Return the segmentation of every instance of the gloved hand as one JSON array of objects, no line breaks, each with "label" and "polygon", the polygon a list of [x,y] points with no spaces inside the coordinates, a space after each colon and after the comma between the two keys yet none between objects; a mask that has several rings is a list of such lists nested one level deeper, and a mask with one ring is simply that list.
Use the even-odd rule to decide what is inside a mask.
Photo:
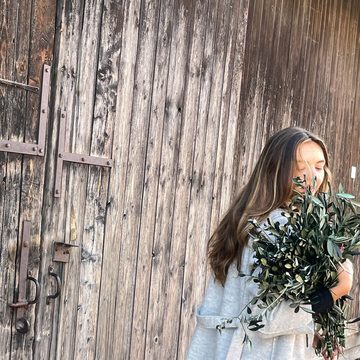
[{"label": "gloved hand", "polygon": [[312,310],[316,313],[325,313],[329,310],[330,310],[334,303],[333,299],[332,294],[328,288],[323,287],[323,288],[318,289],[315,293],[310,296],[310,300],[312,308]]},{"label": "gloved hand", "polygon": [[348,295],[351,289],[353,281],[353,267],[351,261],[347,259],[345,262],[338,266],[337,270],[338,276],[338,283],[333,287],[329,289],[324,287],[319,289],[310,297],[310,301],[312,306],[312,310],[316,313],[324,313],[331,309],[335,301],[345,295]]}]

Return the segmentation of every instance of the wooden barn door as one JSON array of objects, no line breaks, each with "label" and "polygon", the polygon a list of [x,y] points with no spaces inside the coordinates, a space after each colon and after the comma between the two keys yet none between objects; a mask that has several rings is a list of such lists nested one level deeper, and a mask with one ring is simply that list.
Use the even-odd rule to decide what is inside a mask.
[{"label": "wooden barn door", "polygon": [[[110,231],[117,231],[109,224],[107,251],[110,264],[102,265],[107,212],[117,216],[117,212],[112,212],[113,201],[108,191],[113,163],[111,156],[113,141],[114,111],[114,86],[115,76],[111,79],[106,78],[106,73],[118,54],[110,49],[104,53],[109,38],[111,48],[113,28],[106,28],[102,33],[103,49],[99,47],[101,18],[103,2],[66,1],[24,0],[15,2],[4,0],[0,8],[0,180],[0,359],[90,359],[95,357],[97,325],[102,326],[102,319],[106,314],[99,311],[99,303],[112,310],[117,300],[107,296],[117,289],[112,277],[117,276],[111,268],[112,241],[116,241]],[[103,343],[98,344],[98,357],[105,353],[109,329],[99,329]],[[98,69],[98,61],[107,67]],[[100,282],[103,287],[100,299]]]},{"label": "wooden barn door", "polygon": [[[45,188],[47,175],[48,145],[49,111],[51,68],[53,57],[56,9],[56,3],[51,0],[2,0],[0,6],[0,177],[0,359],[31,359],[38,358],[38,343],[51,339],[46,332],[39,331],[39,320],[42,316],[42,308],[47,296],[43,281],[53,283],[52,276],[43,272],[46,265],[50,265],[49,257],[43,245],[51,239],[42,239],[41,232],[43,225],[44,199],[49,196]],[[48,354],[44,353],[43,358],[48,358]]]},{"label": "wooden barn door", "polygon": [[[103,1],[59,1],[57,17],[60,29],[57,33],[54,52],[54,73],[52,108],[53,127],[49,131],[49,159],[46,169],[48,176],[45,185],[46,196],[43,207],[42,222],[43,252],[48,254],[49,262],[42,262],[42,274],[46,275],[50,264],[61,279],[61,295],[47,307],[44,296],[36,329],[41,335],[37,357],[43,359],[111,359],[105,355],[112,327],[102,328],[102,324],[110,322],[113,315],[105,312],[103,307],[112,309],[119,300],[111,294],[118,288],[114,279],[119,275],[110,260],[118,254],[116,239],[116,225],[119,221],[112,193],[117,192],[115,176],[118,165],[112,161],[114,138],[116,89],[117,79],[112,70],[118,55],[118,47],[112,46],[117,40],[116,23],[102,23]],[[67,258],[66,262],[54,261],[54,241],[59,242],[61,250]],[[54,284],[44,280],[44,290],[48,295],[54,292]],[[50,357],[43,356],[43,349]],[[50,333],[50,340],[45,338]]]}]

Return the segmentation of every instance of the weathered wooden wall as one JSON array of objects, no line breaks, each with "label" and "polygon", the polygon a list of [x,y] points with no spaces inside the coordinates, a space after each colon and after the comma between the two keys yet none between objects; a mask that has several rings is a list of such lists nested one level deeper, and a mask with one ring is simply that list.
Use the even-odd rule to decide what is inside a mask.
[{"label": "weathered wooden wall", "polygon": [[[8,305],[16,300],[16,289],[19,261],[19,240],[22,230],[22,220],[31,220],[31,256],[29,260],[29,269],[35,278],[39,277],[40,260],[42,256],[40,249],[41,239],[40,235],[42,207],[42,199],[44,192],[45,171],[42,158],[22,156],[17,154],[0,152],[0,314],[0,359],[29,359],[33,350],[34,336],[34,328],[31,327],[27,337],[15,332],[13,312]],[[20,1],[2,0],[0,4],[0,77],[10,80],[38,87],[40,83],[42,64],[51,62],[54,42],[56,5],[51,1],[44,0]],[[0,139],[9,139],[15,141],[37,144],[38,139],[38,119],[39,93],[33,93],[7,86],[0,86]],[[31,306],[27,317],[33,325],[35,321],[35,306]],[[32,285],[29,298],[34,299],[34,293]]]},{"label": "weathered wooden wall", "polygon": [[[360,98],[360,3],[356,1],[254,1],[249,3],[249,11],[245,55],[244,76],[241,88],[242,95],[240,105],[239,127],[252,130],[239,131],[238,153],[240,161],[236,162],[237,185],[241,186],[248,176],[264,143],[269,134],[287,125],[298,125],[313,131],[323,137],[328,145],[333,173],[334,187],[341,183],[351,192],[360,197],[360,184],[357,177],[355,181],[350,178],[351,166],[356,166],[359,172],[360,144],[359,139],[360,124],[356,115],[359,110]],[[354,306],[354,315],[360,313],[359,297],[359,288],[355,286],[353,292],[357,300]]]},{"label": "weathered wooden wall", "polygon": [[[275,131],[290,125],[300,125],[324,137],[329,148],[335,180],[360,197],[360,181],[350,179],[350,166],[360,167],[359,145],[360,131],[356,114],[360,112],[360,3],[356,0],[123,0],[58,0],[53,57],[46,56],[46,47],[29,29],[32,11],[47,4],[45,0],[25,1],[18,7],[4,1],[1,10],[0,76],[26,82],[34,78],[27,66],[49,59],[54,67],[46,157],[43,162],[0,153],[1,175],[4,181],[0,183],[1,268],[8,268],[0,273],[1,325],[6,329],[0,343],[14,348],[6,351],[6,359],[25,358],[27,353],[37,359],[183,359],[195,322],[193,314],[202,299],[207,277],[206,246],[208,238],[235,194],[246,181],[266,140]],[[43,293],[51,293],[52,287],[46,275],[53,240],[81,244],[81,249],[72,252],[70,264],[55,266],[61,272],[64,285],[60,301],[49,307],[42,300],[38,306],[33,334],[24,338],[27,345],[11,341],[10,312],[6,305],[14,296],[6,289],[14,286],[15,254],[8,249],[16,247],[20,219],[26,215],[37,224],[32,231],[37,245],[33,250],[33,257],[42,259],[35,269],[44,285]],[[65,110],[68,118],[66,147],[68,151],[113,158],[115,165],[111,170],[75,165],[65,166],[61,199],[53,200],[53,189],[59,110]],[[1,138],[23,139],[29,126],[23,113],[25,101],[12,90],[1,88]],[[357,286],[353,292],[357,300],[352,313],[360,314],[359,291]],[[24,56],[25,72],[21,74],[16,66],[18,56]],[[50,27],[54,30],[53,21],[46,20]],[[31,38],[20,37],[23,31]],[[30,127],[36,129],[35,119]]]}]

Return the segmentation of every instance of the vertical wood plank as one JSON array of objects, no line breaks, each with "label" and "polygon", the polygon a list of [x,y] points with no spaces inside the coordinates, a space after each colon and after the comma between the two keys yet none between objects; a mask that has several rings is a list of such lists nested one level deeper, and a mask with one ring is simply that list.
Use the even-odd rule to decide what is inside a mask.
[{"label": "vertical wood plank", "polygon": [[[0,279],[1,289],[1,320],[2,324],[1,346],[4,351],[4,356],[11,359],[24,359],[32,355],[32,337],[27,338],[16,332],[14,327],[15,321],[14,311],[8,307],[8,303],[12,303],[17,300],[15,289],[18,285],[19,237],[22,230],[20,206],[22,194],[22,171],[23,167],[21,155],[9,153],[1,158],[4,163],[2,178],[3,182],[2,207],[5,211],[1,213],[2,221],[0,249],[1,247],[1,274]],[[29,43],[31,2],[26,0],[15,4],[4,2],[1,11],[2,22],[1,27],[1,40],[0,77],[22,83],[27,83],[28,71]],[[22,142],[24,138],[25,128],[24,120],[27,116],[26,109],[26,92],[12,87],[2,88],[1,90],[2,100],[1,130],[2,139],[9,139]],[[33,308],[25,314],[31,320]]]},{"label": "vertical wood plank", "polygon": [[342,74],[345,65],[344,46],[343,46],[346,42],[346,26],[343,24],[344,16],[346,16],[346,11],[344,5],[341,1],[335,1],[333,10],[336,14],[336,21],[334,31],[335,32],[334,47],[332,51],[331,71],[332,75],[330,79],[330,87],[331,95],[328,103],[329,109],[328,113],[329,125],[329,132],[327,132],[326,137],[330,145],[330,153],[333,160],[333,188],[337,189],[340,182],[346,187],[347,185],[344,181],[342,169],[343,167],[338,160],[343,154],[345,144],[343,142],[347,124],[344,120],[342,113],[343,109],[342,103],[344,100],[344,95],[343,91],[344,87],[346,74]]},{"label": "vertical wood plank", "polygon": [[271,80],[273,90],[268,92],[264,102],[267,102],[269,97],[273,106],[270,105],[266,110],[265,116],[267,125],[264,131],[261,135],[261,147],[265,146],[265,134],[271,129],[276,127],[276,123],[283,127],[291,126],[292,114],[292,100],[289,95],[291,88],[289,79],[291,79],[290,70],[289,66],[291,62],[289,58],[291,42],[292,27],[293,23],[292,18],[294,3],[282,0],[277,2],[279,8],[275,10],[275,14],[280,13],[277,17],[274,41],[271,51],[271,56],[266,71]]},{"label": "vertical wood plank", "polygon": [[[355,21],[353,21],[353,13],[354,9],[352,1],[346,4],[346,9],[343,24],[346,32],[345,39],[347,40],[342,42],[343,66],[342,71],[343,75],[342,90],[341,106],[343,110],[342,113],[342,122],[344,125],[344,137],[342,142],[344,146],[341,151],[342,154],[346,154],[352,141],[351,140],[355,134],[354,133],[357,121],[349,121],[349,119],[355,119],[356,117],[353,106],[356,92],[355,91],[357,85],[354,81],[356,78],[357,70],[359,67],[359,59],[355,58],[356,51],[359,47],[359,43],[360,37],[357,25]],[[352,180],[350,179],[351,169],[351,155],[349,156],[345,156],[340,167],[341,175],[340,181],[350,190]]]},{"label": "vertical wood plank", "polygon": [[[263,10],[264,2],[257,0],[249,2],[248,21],[248,26],[246,34],[245,49],[244,75],[241,85],[243,95],[240,101],[239,110],[239,119],[237,139],[236,140],[239,163],[237,172],[238,184],[238,188],[241,188],[246,182],[252,169],[253,163],[253,155],[255,155],[257,144],[255,141],[256,127],[257,122],[254,120],[261,118],[260,114],[263,108],[260,100],[265,86],[259,59],[260,47],[255,45],[260,38],[271,35],[271,27],[266,35],[262,35],[260,31],[264,31],[261,26],[264,16]],[[271,14],[267,15],[271,18]]]},{"label": "vertical wood plank", "polygon": [[[87,245],[89,241],[84,228],[88,208],[85,208],[87,196],[96,196],[92,193],[88,194],[87,189],[89,165],[79,165],[69,164],[69,176],[68,189],[62,194],[66,199],[65,207],[67,234],[69,234],[68,242],[79,245],[80,249],[71,252],[70,262],[63,266],[63,278],[62,295],[59,313],[59,324],[57,336],[57,345],[56,358],[61,359],[65,357],[71,359],[75,358],[77,338],[90,343],[89,354],[91,354],[91,334],[82,334],[83,320],[83,314],[87,312],[90,301],[84,294],[88,285],[86,282],[81,282],[81,274],[90,268],[86,265],[88,261],[100,261],[95,246],[93,259]],[[89,0],[85,2],[79,2],[81,24],[78,43],[78,56],[73,75],[75,79],[75,98],[74,107],[68,110],[70,126],[69,141],[69,151],[80,154],[89,154],[91,142],[93,117],[94,102],[101,24],[103,5],[103,0]],[[100,189],[95,191],[103,198],[105,193],[99,182]],[[91,173],[96,174],[100,170],[90,169]],[[97,286],[92,281],[89,286]],[[90,214],[93,209],[89,208]],[[78,324],[78,314],[80,318]]]},{"label": "vertical wood plank", "polygon": [[[195,13],[194,3],[182,1],[175,1],[173,31],[170,48],[169,76],[167,84],[167,90],[161,159],[161,169],[159,177],[160,191],[157,206],[154,243],[153,248],[153,260],[151,274],[150,296],[147,323],[146,349],[145,358],[176,358],[176,347],[171,345],[177,342],[177,331],[168,320],[176,314],[171,313],[171,307],[180,305],[173,297],[172,286],[176,286],[176,278],[182,264],[172,263],[174,259],[174,250],[178,248],[176,242],[181,240],[175,238],[175,231],[171,228],[175,217],[174,199],[177,198],[177,186],[189,186],[189,175],[186,164],[180,162],[180,152],[186,150],[181,148],[183,135],[187,141],[186,124],[190,120],[183,117],[183,113],[187,104],[185,96],[187,81],[188,60],[193,30],[193,21]],[[181,203],[186,204],[186,194]],[[186,149],[187,152],[191,155],[191,150]],[[161,239],[167,239],[166,243]],[[167,300],[162,304],[163,299]]]},{"label": "vertical wood plank", "polygon": [[157,32],[156,55],[154,59],[154,72],[153,85],[151,97],[151,106],[149,115],[149,131],[147,140],[146,161],[144,177],[144,184],[141,214],[141,226],[139,230],[139,242],[138,249],[134,299],[134,305],[132,321],[132,328],[130,348],[130,358],[140,359],[145,357],[146,324],[148,313],[149,291],[149,286],[151,278],[151,268],[153,253],[153,243],[156,218],[157,199],[159,195],[159,184],[160,162],[165,111],[166,90],[166,86],[169,76],[174,76],[169,71],[169,67],[170,45],[172,37],[173,13],[173,0],[162,1],[159,10],[159,23]]},{"label": "vertical wood plank", "polygon": [[[69,145],[70,131],[72,122],[73,110],[75,106],[77,84],[76,73],[77,75],[78,52],[73,50],[78,48],[79,37],[81,32],[81,21],[80,12],[82,8],[78,2],[69,2],[63,1],[57,3],[57,13],[53,70],[54,78],[52,85],[52,96],[50,112],[50,118],[48,134],[46,170],[45,174],[44,201],[42,212],[41,233],[41,251],[42,257],[39,280],[42,285],[42,295],[39,300],[38,310],[35,332],[36,336],[35,359],[56,359],[58,336],[58,327],[60,333],[66,319],[59,318],[60,301],[67,303],[67,294],[62,293],[60,297],[48,304],[46,302],[47,295],[52,294],[56,291],[54,280],[48,276],[48,266],[53,265],[55,272],[60,275],[63,284],[64,283],[63,268],[69,266],[52,262],[54,241],[69,242],[70,235],[67,226],[67,221],[65,209],[68,202],[68,194],[66,190],[68,182],[69,163],[63,167],[61,197],[54,199],[54,191],[56,156],[58,139],[59,115],[60,110],[67,112],[66,140],[66,149],[70,152]],[[77,255],[78,250],[72,250],[71,255],[71,262]],[[68,333],[69,338],[73,339],[76,335]],[[71,321],[64,326],[71,326]],[[72,293],[71,298],[76,295]]]},{"label": "vertical wood plank", "polygon": [[136,286],[136,276],[138,256],[138,249],[143,246],[139,233],[143,219],[147,216],[140,217],[143,205],[145,161],[148,145],[150,109],[152,97],[157,39],[156,37],[158,30],[160,5],[160,1],[142,1],[139,13],[138,28],[138,41],[134,74],[134,83],[131,116],[131,130],[129,140],[129,152],[128,165],[126,173],[126,184],[124,202],[124,217],[121,235],[122,248],[120,254],[120,262],[118,270],[119,279],[123,279],[126,285],[131,291],[124,293],[123,288],[119,285],[117,296],[120,300],[117,305],[117,309],[115,313],[114,329],[118,336],[114,341],[114,348],[122,353],[125,358],[129,359],[132,341],[131,337],[134,312],[134,290]]},{"label": "vertical wood plank", "polygon": [[290,36],[288,49],[287,70],[286,77],[281,99],[284,104],[286,117],[290,118],[291,125],[299,126],[301,119],[300,113],[302,108],[302,104],[300,98],[299,98],[304,85],[305,64],[307,59],[305,55],[307,41],[306,40],[308,36],[306,30],[308,25],[307,14],[307,9],[309,2],[295,1],[294,0],[291,14],[286,14],[283,16],[288,16],[291,25],[289,30]]},{"label": "vertical wood plank", "polygon": [[[92,151],[108,153],[110,158],[119,146],[116,141],[115,129],[118,119],[116,111],[118,100],[119,74],[121,48],[123,17],[124,6],[115,0],[105,0],[104,4],[97,81],[97,87],[94,114],[94,122],[92,145]],[[105,317],[101,300],[109,301],[107,297],[115,285],[114,276],[115,263],[110,266],[104,266],[105,260],[101,254],[110,255],[105,252],[108,243],[115,246],[117,241],[116,232],[117,222],[111,223],[109,219],[113,208],[117,208],[117,200],[113,197],[114,193],[108,194],[104,210],[103,205],[101,219],[105,225],[100,224],[103,236],[97,233],[91,224],[88,228],[88,232],[93,233],[93,238],[96,245],[98,257],[96,267],[89,263],[94,277],[90,279],[88,272],[83,272],[83,281],[88,281],[95,283],[96,291],[92,290],[92,308],[87,312],[84,321],[89,321],[90,334],[97,337],[93,340],[91,358],[106,359],[110,356],[110,344],[108,336],[112,331],[111,314]],[[119,164],[115,158],[114,165],[109,174],[97,180],[108,184],[115,177],[121,177],[118,172]],[[81,348],[87,346],[83,339],[77,347],[76,357],[81,358],[82,354]],[[97,139],[100,132],[105,137],[103,141],[98,143]],[[105,232],[106,227],[111,227],[112,233]],[[95,175],[93,192],[95,190],[97,177]],[[112,150],[108,150],[109,144],[111,140]],[[116,257],[116,248],[112,248]],[[95,251],[90,247],[92,254]]]},{"label": "vertical wood plank", "polygon": [[[230,199],[224,200],[221,193],[222,189],[223,171],[224,161],[226,150],[226,138],[228,119],[228,104],[230,97],[228,86],[231,82],[231,70],[225,67],[228,53],[231,54],[231,45],[228,40],[230,35],[230,31],[235,31],[229,27],[231,23],[233,28],[236,24],[235,17],[231,16],[232,12],[232,1],[227,1],[222,4],[219,3],[218,13],[217,35],[214,51],[215,59],[213,73],[212,89],[209,112],[208,116],[210,121],[215,123],[217,128],[217,142],[215,166],[215,171],[213,181],[213,199],[211,215],[211,232],[215,229],[222,213],[221,204],[226,202]],[[226,78],[230,75],[230,79]]]},{"label": "vertical wood plank", "polygon": [[238,180],[236,176],[236,170],[238,166],[239,158],[237,150],[237,134],[240,130],[238,123],[239,123],[239,113],[240,101],[242,94],[242,88],[241,86],[244,73],[245,49],[245,44],[247,28],[249,1],[242,1],[234,13],[233,17],[236,17],[238,22],[237,30],[234,36],[235,48],[235,55],[233,73],[233,77],[231,87],[231,95],[229,107],[229,116],[226,140],[226,153],[234,154],[231,156],[225,156],[224,163],[224,173],[226,176],[223,180],[223,186],[222,193],[224,193],[224,203],[221,203],[221,213],[225,213],[225,207],[229,205],[233,195],[238,192]]},{"label": "vertical wood plank", "polygon": [[[23,161],[21,195],[21,212],[20,221],[25,220],[31,220],[31,244],[28,270],[30,270],[33,277],[38,278],[41,255],[40,249],[41,237],[41,219],[43,200],[46,155],[43,157],[32,157],[24,156]],[[54,43],[55,21],[56,6],[52,1],[32,1],[31,19],[31,27],[29,33],[30,39],[28,61],[28,83],[34,86],[41,87],[42,72],[44,63],[51,64]],[[39,113],[43,110],[48,114],[49,110],[48,105],[43,109],[39,109],[40,103],[40,91],[38,95],[27,93],[27,99],[26,114],[24,118],[25,132],[24,141],[27,143],[38,143]],[[33,305],[31,308],[29,319],[31,326],[30,332],[23,336],[27,343],[27,348],[23,349],[17,348],[15,358],[18,359],[23,358],[27,359],[34,356],[37,336],[36,331],[37,314],[42,310]],[[29,293],[29,298],[35,298],[35,289],[31,285]]]},{"label": "vertical wood plank", "polygon": [[[55,72],[57,76],[53,89],[60,89],[60,91],[55,93],[55,109],[53,109],[52,116],[55,121],[55,126],[51,127],[50,133],[53,140],[49,143],[48,154],[51,154],[50,160],[47,165],[48,175],[45,191],[47,195],[44,207],[42,234],[43,239],[42,248],[42,254],[49,254],[49,256],[43,258],[42,267],[42,276],[41,281],[45,290],[45,296],[41,297],[40,306],[42,310],[38,317],[37,328],[38,332],[37,339],[38,343],[36,357],[46,359],[55,357],[55,353],[57,338],[57,331],[58,319],[56,315],[54,320],[53,315],[57,313],[59,298],[47,306],[45,302],[47,294],[54,293],[53,281],[49,277],[47,273],[48,266],[52,263],[52,249],[53,241],[66,241],[66,237],[64,233],[65,224],[64,219],[64,205],[66,197],[65,187],[66,183],[64,176],[63,181],[62,197],[57,200],[53,199],[53,190],[54,180],[53,175],[54,165],[56,160],[53,156],[57,143],[57,126],[58,124],[57,109],[63,105],[62,109],[68,110],[68,119],[67,135],[71,124],[71,117],[75,96],[70,96],[71,92],[75,93],[76,85],[76,75],[77,61],[76,52],[69,51],[69,47],[65,45],[56,50],[59,57],[56,61],[55,66],[60,66],[59,71]],[[76,3],[73,8],[69,7],[69,3],[63,4],[59,4],[58,10],[63,10],[62,14],[63,18],[61,24],[59,21],[59,28],[62,27],[57,37],[58,41],[57,45],[66,44],[69,38],[75,42],[79,40],[77,36],[72,37],[72,33],[80,34],[80,31],[73,31],[79,28],[79,17],[76,13],[81,7],[76,8]],[[55,271],[59,273],[63,266],[55,265]],[[66,17],[70,17],[73,21],[65,21]],[[74,335],[67,338],[72,340]],[[68,169],[65,166],[64,173]],[[69,286],[74,286],[70,282]],[[65,302],[67,301],[65,292]],[[89,48],[89,45],[83,49]],[[62,324],[62,318],[59,323]],[[77,255],[72,253],[71,256]],[[62,96],[66,96],[65,100]],[[66,103],[65,107],[62,103]],[[85,194],[85,190],[81,193]]]},{"label": "vertical wood plank", "polygon": [[[102,313],[98,311],[98,307],[100,292],[100,283],[102,271],[104,281],[107,281],[111,268],[102,268],[103,257],[102,257],[104,242],[108,240],[105,236],[106,209],[112,205],[112,199],[107,196],[109,178],[112,173],[110,169],[102,169],[98,167],[90,167],[86,195],[84,225],[82,245],[80,276],[79,301],[77,317],[74,359],[95,359],[96,355],[96,342],[98,322],[103,322]],[[91,154],[98,156],[111,158],[111,147],[114,143],[113,134],[113,128],[116,122],[115,111],[117,99],[118,74],[121,34],[122,10],[121,4],[113,1],[104,1],[101,25],[101,35],[96,84],[95,102],[92,129],[92,135]]]},{"label": "vertical wood plank", "polygon": [[[1,232],[0,245],[0,344],[5,359],[11,359],[12,322],[13,312],[7,304],[14,302],[14,295],[16,263],[19,194],[20,170],[20,157],[16,157],[7,153],[1,152],[0,155],[1,171],[0,176],[1,183],[0,188],[0,226]],[[5,79],[16,80],[15,66],[14,62],[16,50],[16,31],[17,25],[16,16],[17,8],[11,5],[11,1],[4,1],[0,10],[0,31],[1,35],[0,50],[0,77]],[[0,113],[0,133],[2,139],[7,139],[14,136],[12,127],[13,121],[13,115],[16,111],[18,97],[15,89],[0,85],[0,105],[2,110]]]},{"label": "vertical wood plank", "polygon": [[[192,320],[195,308],[201,300],[203,290],[202,283],[196,284],[188,277],[196,267],[200,267],[200,278],[206,278],[206,244],[205,240],[209,233],[211,208],[212,198],[212,181],[215,169],[215,156],[217,137],[217,126],[209,121],[208,114],[211,95],[214,57],[213,52],[216,35],[217,24],[218,4],[213,6],[209,1],[207,16],[203,20],[206,29],[203,58],[201,64],[199,98],[196,111],[197,116],[196,137],[194,152],[193,169],[189,207],[188,226],[186,237],[186,256],[184,264],[184,278],[182,290],[180,325],[177,358],[185,358],[188,338],[193,328]],[[191,256],[194,250],[196,251],[196,257]],[[184,323],[183,319],[190,319]]]},{"label": "vertical wood plank", "polygon": [[[159,246],[159,272],[154,274],[153,280],[158,281],[159,274],[167,274],[161,278],[161,288],[158,288],[158,293],[153,293],[154,299],[149,299],[159,304],[164,293],[168,295],[163,301],[163,306],[156,306],[149,314],[151,321],[157,323],[151,329],[153,333],[153,343],[147,343],[148,347],[147,354],[150,358],[164,357],[170,359],[176,357],[181,345],[178,340],[181,321],[182,287],[185,264],[186,242],[192,239],[188,235],[189,210],[191,199],[191,188],[200,186],[201,174],[193,168],[196,144],[198,140],[199,131],[204,131],[205,127],[199,130],[198,124],[199,118],[199,106],[202,82],[203,65],[205,60],[204,55],[207,21],[210,5],[209,1],[199,1],[194,4],[194,8],[190,7],[185,8],[189,15],[193,13],[193,18],[189,18],[189,24],[187,28],[187,35],[189,43],[187,62],[188,66],[184,75],[185,79],[183,98],[178,106],[178,111],[181,115],[181,130],[179,148],[179,155],[177,162],[176,182],[175,189],[172,227],[169,241],[169,248]],[[171,346],[172,342],[178,344],[178,349]]]},{"label": "vertical wood plank", "polygon": [[[360,40],[360,4],[354,0],[352,3],[352,14],[354,14],[352,20],[352,25],[354,34],[356,34],[356,39],[353,44],[354,48],[352,53],[354,57],[354,69],[352,74],[357,76],[353,76],[353,82],[354,96],[352,105],[353,109],[352,110],[353,118],[357,118],[357,112],[360,107],[360,68],[358,59],[360,59],[360,47],[356,45],[359,44]],[[360,136],[360,125],[358,121],[354,121],[353,125],[352,144],[350,154],[350,166],[359,166],[358,154],[360,153],[360,146],[359,142]],[[356,194],[360,194],[360,182],[358,181],[358,177],[359,173],[357,173],[356,179],[351,180],[350,187],[352,193]]]},{"label": "vertical wood plank", "polygon": [[[131,328],[132,306],[133,277],[132,266],[127,269],[125,265],[133,265],[130,261],[136,251],[136,239],[133,232],[128,237],[123,237],[124,232],[128,235],[129,228],[127,222],[127,216],[131,223],[136,222],[139,214],[138,201],[136,199],[136,206],[129,200],[127,192],[134,194],[135,185],[129,185],[126,174],[134,166],[142,166],[132,161],[129,147],[130,137],[135,135],[132,131],[132,121],[139,123],[131,117],[136,116],[136,112],[132,113],[133,109],[133,90],[135,86],[135,72],[140,16],[140,1],[128,1],[123,4],[124,9],[121,45],[121,55],[119,69],[119,79],[117,93],[116,113],[119,118],[115,123],[114,132],[114,143],[112,157],[116,165],[112,170],[109,187],[109,198],[113,202],[108,211],[105,231],[106,237],[103,254],[103,268],[111,271],[102,272],[99,309],[102,319],[98,326],[96,359],[110,359],[114,354],[120,354],[127,359],[131,347],[129,341]],[[143,152],[142,145],[138,151]],[[137,192],[137,197],[141,196]]]},{"label": "vertical wood plank", "polygon": [[[224,60],[224,72],[223,85],[221,95],[221,105],[219,137],[218,142],[217,167],[219,174],[219,180],[218,184],[219,188],[214,190],[220,192],[214,197],[218,198],[218,204],[219,208],[215,210],[215,216],[222,216],[226,211],[232,201],[232,195],[234,194],[233,181],[233,164],[237,158],[235,150],[236,125],[238,117],[239,95],[241,80],[234,76],[240,74],[235,73],[235,51],[239,51],[238,55],[242,63],[244,56],[244,52],[240,49],[236,49],[238,32],[238,26],[245,26],[244,16],[247,16],[247,2],[244,2],[240,7],[238,2],[234,1],[228,5],[230,7],[229,20],[228,19],[229,27],[226,38],[228,42]],[[243,36],[239,41],[244,41],[244,31]],[[234,156],[227,156],[230,152]],[[232,100],[236,103],[231,103]],[[233,92],[235,92],[235,99]]]}]

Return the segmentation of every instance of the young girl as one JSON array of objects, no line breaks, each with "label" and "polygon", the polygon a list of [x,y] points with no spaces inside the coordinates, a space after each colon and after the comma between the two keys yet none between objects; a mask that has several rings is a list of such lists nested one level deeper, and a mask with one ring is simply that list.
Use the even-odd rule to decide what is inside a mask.
[{"label": "young girl", "polygon": [[[324,142],[317,136],[302,128],[292,127],[281,130],[271,137],[264,148],[248,182],[235,200],[208,242],[208,252],[211,276],[202,306],[196,311],[197,323],[187,354],[187,360],[235,359],[248,360],[298,360],[313,359],[314,353],[308,335],[314,335],[312,315],[302,310],[296,313],[289,306],[289,301],[282,301],[263,322],[266,326],[256,331],[246,331],[252,342],[251,348],[243,343],[245,333],[242,324],[237,320],[226,324],[220,333],[216,328],[226,318],[237,317],[241,311],[258,292],[258,286],[244,277],[239,277],[239,271],[248,274],[254,261],[251,239],[248,235],[249,226],[248,219],[255,218],[263,225],[268,217],[282,225],[288,221],[281,213],[287,211],[293,194],[302,190],[294,186],[292,179],[298,176],[308,179],[316,178],[316,185],[311,189],[314,194],[320,191],[327,191],[327,185],[330,178],[328,155]],[[352,284],[352,264],[348,261],[338,268],[338,283],[334,288],[318,290],[311,306],[316,313],[328,311],[335,300],[350,292]],[[314,342],[319,341],[318,336],[314,336]],[[326,360],[328,354],[323,354]],[[337,357],[335,352],[333,359]]]}]

